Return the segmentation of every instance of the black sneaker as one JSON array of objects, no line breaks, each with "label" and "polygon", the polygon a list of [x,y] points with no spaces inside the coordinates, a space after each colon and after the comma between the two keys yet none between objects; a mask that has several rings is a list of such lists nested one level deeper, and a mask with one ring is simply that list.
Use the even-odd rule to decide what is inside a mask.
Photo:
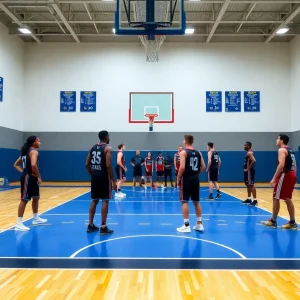
[{"label": "black sneaker", "polygon": [[253,201],[249,204],[248,205],[248,206],[252,206],[253,207],[258,206],[258,202],[259,201],[255,200]]},{"label": "black sneaker", "polygon": [[244,204],[249,204],[253,201],[251,199],[247,199],[241,202]]},{"label": "black sneaker", "polygon": [[99,228],[93,224],[92,226],[90,225],[88,225],[87,232],[95,232],[99,230]]},{"label": "black sneaker", "polygon": [[110,229],[106,226],[104,227],[100,227],[100,235],[103,235],[112,234],[114,231]]},{"label": "black sneaker", "polygon": [[219,195],[218,193],[215,199],[220,199],[222,196],[223,195],[219,193]]},{"label": "black sneaker", "polygon": [[210,195],[205,199],[210,200],[214,200],[214,199],[213,195]]}]

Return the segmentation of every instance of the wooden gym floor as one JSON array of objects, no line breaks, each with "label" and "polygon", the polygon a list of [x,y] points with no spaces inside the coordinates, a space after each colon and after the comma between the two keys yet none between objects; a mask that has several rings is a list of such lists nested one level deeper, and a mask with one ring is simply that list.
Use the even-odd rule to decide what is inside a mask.
[{"label": "wooden gym floor", "polygon": [[[104,299],[111,300],[125,299],[131,300],[138,299],[142,300],[151,299],[173,300],[180,299],[228,299],[232,300],[237,299],[300,299],[300,271],[235,271],[177,270],[67,270],[0,269],[0,299],[6,300],[15,299],[29,300],[34,299],[38,300],[45,299],[86,299]],[[67,187],[43,187],[41,191],[42,195],[40,203],[40,213],[45,211],[89,191],[88,183],[58,183],[44,183],[44,186],[69,186]],[[19,188],[0,192],[0,231],[15,226],[17,209],[19,202]],[[258,188],[269,184],[257,184],[259,206],[269,211],[272,209],[272,189]],[[231,195],[244,200],[246,196],[246,189],[240,184],[227,183],[221,185],[223,191]],[[299,217],[300,207],[300,190],[294,190],[294,202],[296,210],[296,218]],[[280,216],[287,218],[288,214],[284,204],[282,202]],[[27,207],[24,219],[32,217],[31,208]]]}]

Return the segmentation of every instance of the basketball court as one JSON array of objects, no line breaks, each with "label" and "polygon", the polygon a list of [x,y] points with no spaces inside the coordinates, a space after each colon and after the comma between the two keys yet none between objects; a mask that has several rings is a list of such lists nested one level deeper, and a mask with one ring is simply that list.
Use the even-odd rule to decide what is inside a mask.
[{"label": "basketball court", "polygon": [[[269,183],[276,169],[278,156],[275,141],[280,133],[288,133],[299,166],[300,142],[297,99],[299,82],[299,42],[300,1],[225,1],[99,0],[44,0],[24,1],[0,1],[0,21],[7,26],[9,33],[2,45],[8,44],[11,37],[24,41],[27,48],[15,54],[19,41],[14,40],[4,57],[22,57],[19,62],[24,71],[0,73],[0,111],[2,119],[0,137],[0,299],[10,300],[73,299],[141,300],[214,299],[300,299],[300,266],[299,225],[297,230],[285,230],[280,227],[290,220],[286,205],[282,200],[277,230],[261,224],[272,216],[273,189]],[[206,171],[200,177],[200,201],[204,232],[181,233],[175,230],[183,224],[179,188],[155,186],[132,187],[132,159],[138,149],[145,158],[150,151],[155,158],[160,151],[173,157],[188,132],[195,137],[195,148],[201,151],[207,165],[207,142],[215,142],[222,159],[219,177],[222,198],[208,200],[209,191]],[[86,153],[97,140],[98,131],[109,130],[113,151],[112,164],[115,171],[117,146],[125,143],[126,182],[121,189],[127,196],[119,200],[114,197],[110,200],[107,224],[114,234],[101,236],[99,232],[87,233],[91,195],[90,178],[85,168]],[[33,226],[31,204],[26,205],[24,223],[31,231],[15,231],[20,194],[19,174],[12,168],[28,135],[36,134],[41,140],[39,168],[43,179],[40,189],[39,214],[48,222]],[[252,140],[256,159],[256,182],[258,206],[252,207],[242,203],[247,197],[247,190],[243,182],[244,142]],[[300,213],[300,188],[299,177],[293,195],[297,223]],[[197,223],[193,203],[189,201],[191,228]],[[95,225],[101,227],[101,200],[95,216]],[[7,99],[17,101],[24,92],[23,103],[15,102],[13,108],[6,107]],[[22,118],[22,126],[9,123],[13,117]],[[0,67],[13,69],[12,59],[6,66],[0,59]],[[17,105],[25,106],[19,116],[16,110]],[[279,35],[278,30],[288,29],[287,35]],[[25,85],[19,95],[17,83]],[[37,110],[33,118],[32,106]]]}]

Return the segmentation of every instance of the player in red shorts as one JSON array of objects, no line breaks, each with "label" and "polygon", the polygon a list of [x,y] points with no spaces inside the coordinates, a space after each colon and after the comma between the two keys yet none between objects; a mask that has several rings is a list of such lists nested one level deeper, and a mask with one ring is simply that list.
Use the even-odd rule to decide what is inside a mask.
[{"label": "player in red shorts", "polygon": [[160,152],[159,151],[158,156],[156,159],[156,173],[157,177],[156,179],[157,183],[162,183],[162,188],[164,188],[164,183],[163,185],[164,177],[164,159],[162,155],[162,152]]},{"label": "player in red shorts", "polygon": [[151,188],[152,187],[154,187],[152,180],[152,172],[154,163],[152,157],[152,153],[150,152],[148,152],[148,156],[149,157],[145,158],[145,171],[146,177],[145,186],[147,186],[147,179],[149,178]]},{"label": "player in red shorts", "polygon": [[182,151],[182,147],[180,144],[178,147],[178,152],[174,155],[174,159],[175,173],[175,188],[177,188],[177,179],[178,173],[180,166],[180,152]]},{"label": "player in red shorts", "polygon": [[277,139],[276,143],[279,148],[278,153],[278,165],[275,173],[273,178],[270,183],[274,187],[273,196],[273,211],[272,218],[267,221],[263,221],[262,224],[270,227],[277,228],[277,218],[280,208],[280,199],[285,201],[290,217],[290,221],[286,224],[281,227],[284,229],[290,229],[297,230],[297,225],[295,221],[295,212],[294,205],[292,201],[292,196],[295,184],[297,183],[296,176],[296,162],[295,155],[292,149],[287,146],[289,141],[289,137],[284,134],[280,134]]}]

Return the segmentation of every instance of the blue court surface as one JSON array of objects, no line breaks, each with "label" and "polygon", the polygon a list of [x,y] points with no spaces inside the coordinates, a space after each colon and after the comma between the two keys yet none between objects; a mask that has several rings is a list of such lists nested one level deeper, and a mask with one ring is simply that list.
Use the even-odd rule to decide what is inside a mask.
[{"label": "blue court surface", "polygon": [[[240,200],[224,193],[220,200],[204,200],[208,193],[208,188],[201,188],[201,203],[203,211],[203,224],[205,228],[205,232],[177,233],[176,228],[182,226],[183,222],[178,190],[170,188],[160,189],[123,187],[122,191],[127,194],[127,198],[120,200],[112,200],[109,207],[108,226],[115,231],[112,235],[100,236],[99,232],[91,233],[86,232],[90,199],[90,193],[86,193],[52,209],[41,215],[49,221],[43,226],[33,226],[30,219],[24,223],[32,228],[29,232],[19,232],[12,229],[0,232],[0,268],[66,268],[87,269],[91,268],[118,269],[300,269],[300,262],[299,231],[282,230],[280,226],[288,221],[279,217],[277,230],[264,227],[260,221],[269,219],[270,213],[258,207],[252,207],[242,204]],[[191,229],[196,222],[193,204],[190,203],[190,217]],[[100,210],[101,204],[99,202],[95,219],[95,224],[100,224]]]}]

